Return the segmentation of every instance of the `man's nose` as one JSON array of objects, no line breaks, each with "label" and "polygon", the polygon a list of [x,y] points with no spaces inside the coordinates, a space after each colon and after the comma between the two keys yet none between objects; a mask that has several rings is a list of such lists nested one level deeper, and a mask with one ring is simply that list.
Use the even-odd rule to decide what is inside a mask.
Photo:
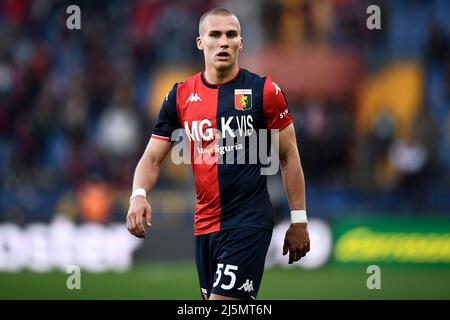
[{"label": "man's nose", "polygon": [[227,36],[225,35],[224,35],[220,37],[220,41],[219,43],[221,48],[226,47],[224,48],[228,48],[229,45]]}]

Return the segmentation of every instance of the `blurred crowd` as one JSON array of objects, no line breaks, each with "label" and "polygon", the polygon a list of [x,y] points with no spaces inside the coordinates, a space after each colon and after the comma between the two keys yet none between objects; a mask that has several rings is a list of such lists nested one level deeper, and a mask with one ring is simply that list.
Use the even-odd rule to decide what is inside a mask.
[{"label": "blurred crowd", "polygon": [[[450,4],[447,0],[380,1],[338,0],[302,1],[283,0],[209,1],[116,0],[99,1],[1,0],[0,9],[0,220],[24,221],[28,218],[42,220],[56,212],[76,216],[80,214],[92,221],[104,222],[109,219],[102,212],[111,212],[120,221],[127,201],[118,202],[112,193],[123,191],[122,200],[127,198],[135,166],[147,143],[166,87],[164,81],[173,83],[172,78],[162,80],[169,72],[179,78],[202,69],[203,58],[193,42],[198,33],[198,19],[209,7],[224,6],[235,11],[241,19],[248,54],[256,59],[267,43],[283,46],[302,47],[326,46],[355,52],[363,62],[363,81],[368,82],[391,66],[407,62],[417,70],[407,77],[420,83],[413,95],[418,102],[417,108],[397,113],[389,101],[372,103],[363,89],[336,97],[308,98],[286,92],[295,120],[302,160],[308,184],[326,202],[330,187],[343,189],[350,194],[361,195],[373,207],[384,204],[386,209],[396,209],[404,205],[411,210],[433,209],[450,212],[450,154]],[[163,169],[158,187],[162,188],[193,189],[189,169],[167,164]],[[382,14],[382,30],[369,31],[366,26],[366,7],[371,4],[379,4]],[[68,30],[66,7],[75,3],[81,7],[81,30]],[[404,87],[401,83],[394,91],[401,93]]]}]

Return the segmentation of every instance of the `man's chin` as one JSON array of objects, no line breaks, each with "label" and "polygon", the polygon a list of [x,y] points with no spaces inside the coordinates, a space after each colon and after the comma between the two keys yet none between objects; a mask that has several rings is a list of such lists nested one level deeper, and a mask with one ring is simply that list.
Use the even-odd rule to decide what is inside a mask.
[{"label": "man's chin", "polygon": [[220,71],[224,71],[229,69],[231,68],[233,64],[229,61],[219,61],[214,64],[216,70]]}]

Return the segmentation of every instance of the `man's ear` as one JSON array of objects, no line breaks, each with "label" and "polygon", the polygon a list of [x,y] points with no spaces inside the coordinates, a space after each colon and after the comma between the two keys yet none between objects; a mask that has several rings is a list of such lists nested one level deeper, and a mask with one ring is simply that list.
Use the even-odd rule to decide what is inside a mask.
[{"label": "man's ear", "polygon": [[244,42],[244,40],[242,36],[241,39],[239,49],[241,52],[243,50]]},{"label": "man's ear", "polygon": [[197,37],[196,40],[197,48],[200,50],[204,50],[204,49],[201,37]]}]

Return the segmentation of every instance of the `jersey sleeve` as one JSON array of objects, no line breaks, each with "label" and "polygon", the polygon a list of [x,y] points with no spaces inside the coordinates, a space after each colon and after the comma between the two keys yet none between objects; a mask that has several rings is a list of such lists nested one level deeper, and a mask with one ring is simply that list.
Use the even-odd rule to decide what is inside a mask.
[{"label": "jersey sleeve", "polygon": [[281,130],[293,122],[292,117],[289,111],[287,103],[284,94],[278,85],[272,81],[271,77],[266,77],[264,86],[263,101],[263,112],[267,128],[272,129],[277,129]]},{"label": "jersey sleeve", "polygon": [[168,141],[170,142],[173,131],[180,128],[180,126],[177,109],[177,88],[178,84],[175,84],[171,90],[167,95],[164,100],[161,107],[157,121],[153,129],[152,133],[151,138]]}]

